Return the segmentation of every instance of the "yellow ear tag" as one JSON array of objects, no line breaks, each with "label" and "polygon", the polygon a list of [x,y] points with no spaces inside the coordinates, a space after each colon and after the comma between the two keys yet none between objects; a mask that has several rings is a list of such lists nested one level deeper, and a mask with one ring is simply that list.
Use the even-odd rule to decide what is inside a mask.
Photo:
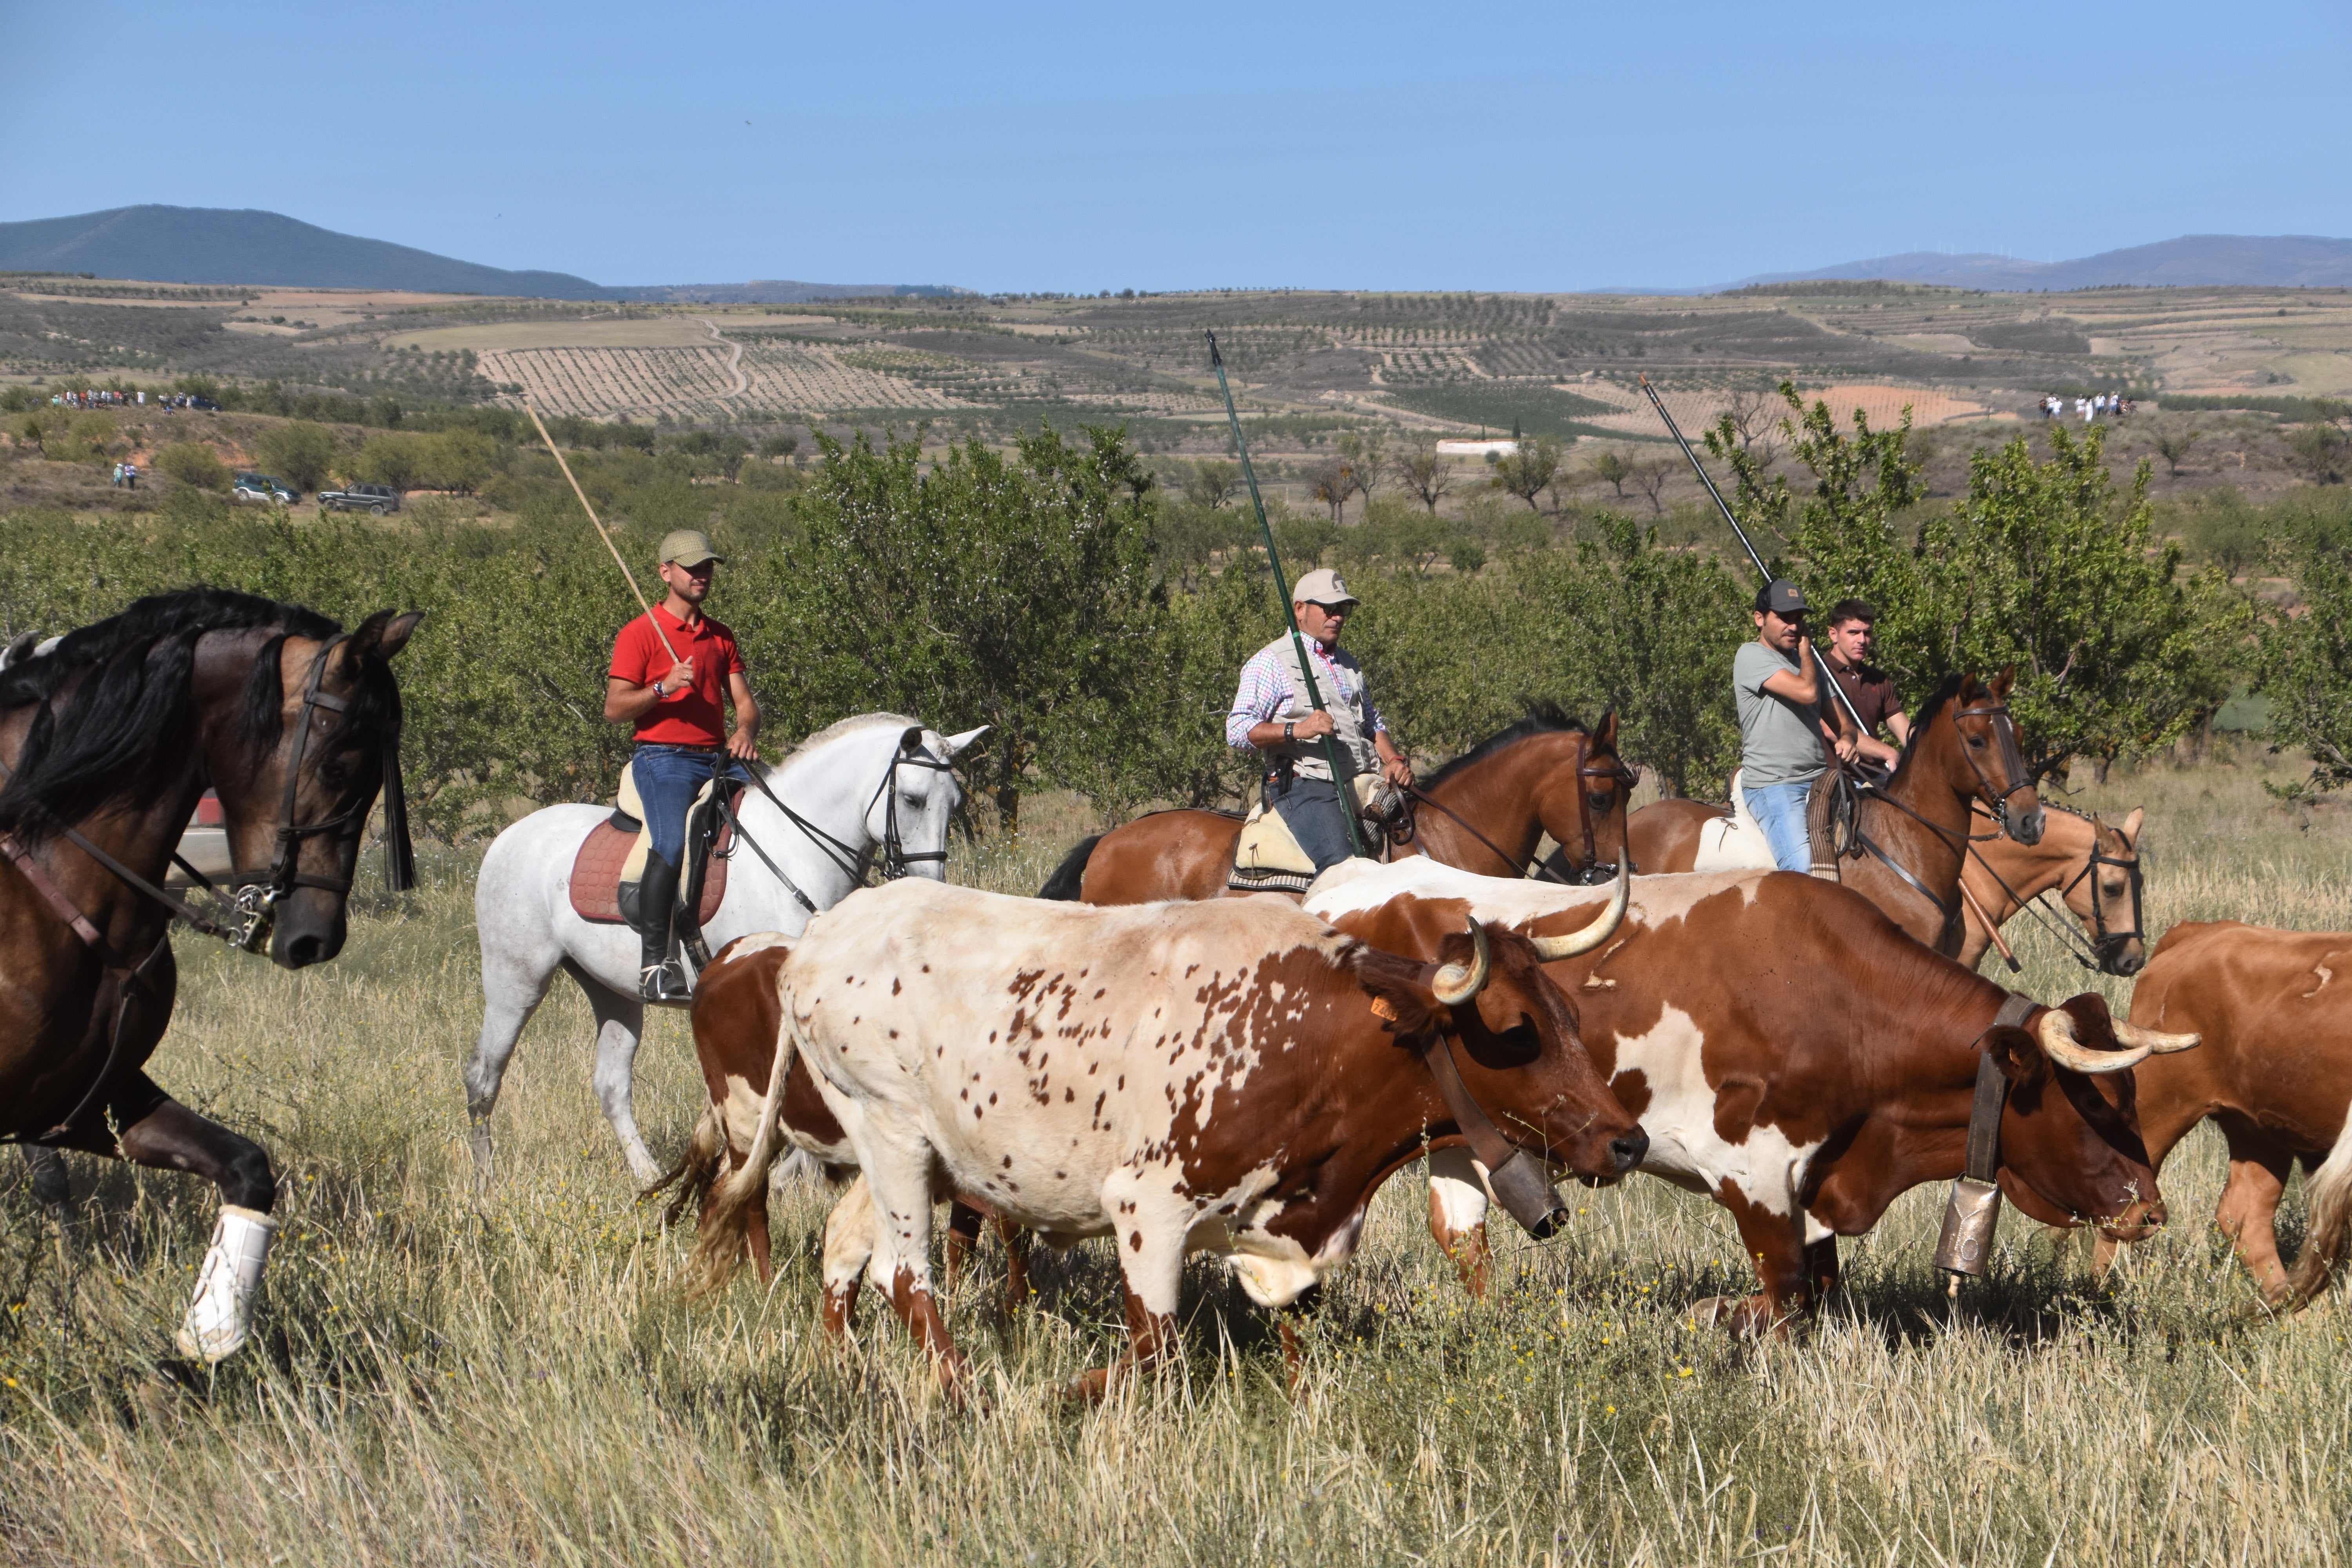
[{"label": "yellow ear tag", "polygon": [[1384,996],[1376,995],[1370,999],[1370,1008],[1375,1015],[1390,1021],[1398,1021],[1400,1015],[1394,1004]]}]

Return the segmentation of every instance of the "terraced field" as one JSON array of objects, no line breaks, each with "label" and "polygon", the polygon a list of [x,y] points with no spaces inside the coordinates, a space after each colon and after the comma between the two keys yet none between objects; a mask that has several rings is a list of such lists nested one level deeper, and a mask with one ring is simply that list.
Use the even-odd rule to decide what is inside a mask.
[{"label": "terraced field", "polygon": [[497,383],[518,384],[542,412],[604,418],[624,415],[637,417],[667,413],[679,418],[724,419],[735,383],[728,369],[729,352],[721,345],[699,347],[625,348],[585,347],[519,349],[481,354],[481,373]]}]

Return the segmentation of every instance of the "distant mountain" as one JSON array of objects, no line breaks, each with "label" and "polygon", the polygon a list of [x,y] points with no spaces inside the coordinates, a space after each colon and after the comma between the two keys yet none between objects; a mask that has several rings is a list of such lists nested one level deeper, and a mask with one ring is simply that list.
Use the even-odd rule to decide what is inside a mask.
[{"label": "distant mountain", "polygon": [[555,271],[509,270],[460,261],[404,246],[336,233],[271,212],[146,205],[67,217],[0,224],[0,271],[89,272],[99,277],[202,284],[368,289],[595,300],[676,300],[703,302],[785,302],[867,295],[942,295],[964,292],[944,286],[815,284],[786,281],[723,285],[614,287]]},{"label": "distant mountain", "polygon": [[1830,279],[1877,279],[2001,291],[2062,290],[2106,286],[2179,286],[2352,287],[2352,240],[2305,236],[2256,237],[2192,236],[2067,260],[2042,264],[1990,254],[1953,255],[1916,252],[1851,262],[1813,271],[1761,275],[1716,288],[1674,291],[1701,293],[1750,286]]}]

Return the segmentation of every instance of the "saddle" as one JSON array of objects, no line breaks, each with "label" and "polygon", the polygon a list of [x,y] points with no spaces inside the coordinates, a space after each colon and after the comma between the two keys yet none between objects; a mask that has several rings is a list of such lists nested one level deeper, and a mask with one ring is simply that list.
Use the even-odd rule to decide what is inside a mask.
[{"label": "saddle", "polygon": [[[1227,885],[1230,891],[1305,893],[1319,873],[1279,813],[1268,805],[1262,791],[1243,822]],[[1387,783],[1376,775],[1360,774],[1350,780],[1370,858],[1384,858],[1391,822],[1402,808]]]},{"label": "saddle", "polygon": [[[613,814],[592,831],[575,856],[569,884],[571,907],[583,920],[598,923],[625,923],[642,930],[644,916],[638,899],[645,865],[651,852],[651,840],[630,763],[623,772]],[[714,918],[724,897],[732,847],[732,821],[745,789],[735,785],[724,813],[716,808],[711,783],[706,782],[688,810],[685,839],[688,865],[681,868],[680,900],[699,928]]]}]

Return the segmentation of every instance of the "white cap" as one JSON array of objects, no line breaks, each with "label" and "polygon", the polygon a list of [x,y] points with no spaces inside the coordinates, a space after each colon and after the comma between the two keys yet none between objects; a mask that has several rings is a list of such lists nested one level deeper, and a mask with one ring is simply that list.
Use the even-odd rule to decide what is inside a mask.
[{"label": "white cap", "polygon": [[1328,606],[1359,602],[1335,570],[1319,568],[1307,574],[1297,580],[1291,595],[1294,604],[1309,603]]}]

